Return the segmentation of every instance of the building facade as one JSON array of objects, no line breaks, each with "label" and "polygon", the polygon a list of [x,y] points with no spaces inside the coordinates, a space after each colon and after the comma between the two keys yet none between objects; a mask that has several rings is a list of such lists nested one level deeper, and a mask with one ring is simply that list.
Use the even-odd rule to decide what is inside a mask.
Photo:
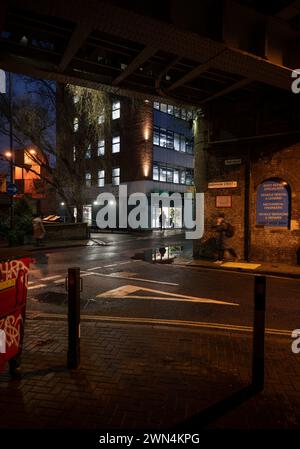
[{"label": "building facade", "polygon": [[[150,206],[151,193],[172,193],[177,192],[182,195],[187,191],[193,191],[193,174],[194,164],[193,145],[192,112],[183,108],[178,108],[171,105],[141,100],[137,101],[124,97],[110,97],[105,113],[98,120],[97,126],[103,127],[103,131],[97,141],[90,142],[84,152],[84,174],[83,179],[84,189],[83,220],[88,222],[92,226],[96,226],[96,217],[100,207],[97,203],[97,196],[103,192],[109,192],[118,197],[120,185],[126,186],[128,196],[134,193],[144,193],[149,198],[148,223],[149,228],[182,228],[182,207],[176,207],[172,202],[170,206]],[[73,163],[76,164],[76,153],[79,149],[76,136],[80,129],[80,118],[76,116],[76,103],[73,120],[74,130]],[[60,214],[63,214],[64,204],[60,204]],[[75,218],[78,213],[74,207]],[[119,223],[117,219],[117,228]]]}]

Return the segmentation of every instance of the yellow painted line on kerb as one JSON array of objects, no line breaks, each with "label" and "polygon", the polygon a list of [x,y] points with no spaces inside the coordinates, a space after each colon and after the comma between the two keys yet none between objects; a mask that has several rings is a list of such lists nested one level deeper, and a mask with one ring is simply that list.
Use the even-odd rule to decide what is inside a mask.
[{"label": "yellow painted line on kerb", "polygon": [[[205,328],[219,330],[226,330],[231,331],[251,333],[253,332],[253,328],[249,326],[237,325],[221,323],[198,322],[192,321],[159,319],[155,318],[133,317],[104,316],[89,315],[85,314],[81,316],[81,320],[104,322],[111,322],[131,324],[141,324],[179,327],[200,328]],[[265,333],[269,335],[275,335],[287,337],[291,337],[292,330],[266,328]],[[68,317],[62,314],[48,313],[38,313],[36,318],[51,318],[65,319]]]},{"label": "yellow painted line on kerb", "polygon": [[8,279],[10,280],[2,281],[0,283],[0,291],[8,289],[14,287],[16,283],[16,279]]}]

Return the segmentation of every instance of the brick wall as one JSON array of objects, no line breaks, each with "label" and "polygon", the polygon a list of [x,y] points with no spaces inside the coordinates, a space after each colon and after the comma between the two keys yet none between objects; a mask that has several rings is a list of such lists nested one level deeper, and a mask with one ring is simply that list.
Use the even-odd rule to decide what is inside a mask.
[{"label": "brick wall", "polygon": [[[227,221],[233,224],[235,228],[235,235],[230,241],[240,260],[244,258],[245,170],[245,162],[248,156],[251,170],[249,199],[250,241],[250,259],[272,262],[297,263],[297,250],[300,244],[300,135],[294,118],[299,116],[299,112],[294,103],[294,97],[288,102],[285,97],[280,105],[281,97],[279,96],[275,107],[269,98],[252,98],[246,109],[244,101],[232,103],[224,103],[214,104],[209,111],[209,131],[210,141],[205,143],[206,163],[205,212],[205,233],[200,242],[196,242],[194,246],[194,252],[196,256],[216,257],[214,250],[214,233],[211,226],[218,212],[223,212]],[[291,192],[291,215],[290,228],[273,228],[256,226],[256,195],[259,184],[270,178],[279,178],[283,180],[289,185]],[[237,181],[237,188],[231,189],[207,189],[207,183],[218,181]],[[232,208],[216,208],[216,195],[232,195]],[[227,159],[241,159],[242,163],[238,165],[224,165]],[[198,170],[201,162],[197,160]],[[286,119],[293,116],[292,120]]]}]

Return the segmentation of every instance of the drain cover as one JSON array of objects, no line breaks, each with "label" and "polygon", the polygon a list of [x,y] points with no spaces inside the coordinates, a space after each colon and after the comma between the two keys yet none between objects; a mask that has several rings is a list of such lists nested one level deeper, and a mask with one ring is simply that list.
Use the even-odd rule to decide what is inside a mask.
[{"label": "drain cover", "polygon": [[56,304],[59,305],[66,303],[68,295],[66,293],[52,292],[44,292],[34,296],[34,299],[42,303]]}]

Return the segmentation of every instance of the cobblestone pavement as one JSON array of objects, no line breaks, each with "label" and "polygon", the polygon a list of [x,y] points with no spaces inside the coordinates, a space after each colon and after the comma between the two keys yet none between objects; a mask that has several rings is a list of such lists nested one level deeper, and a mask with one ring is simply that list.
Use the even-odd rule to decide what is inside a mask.
[{"label": "cobblestone pavement", "polygon": [[[0,427],[5,428],[152,428],[169,428],[200,412],[209,406],[223,399],[249,383],[251,355],[251,335],[236,332],[197,329],[172,328],[156,326],[128,325],[87,321],[81,324],[81,367],[77,370],[66,370],[66,343],[67,321],[36,319],[27,319],[22,367],[24,378],[20,381],[10,381],[7,372],[0,374]],[[266,340],[266,386],[264,392],[257,395],[208,426],[215,428],[296,428],[300,426],[300,355],[292,354],[290,338],[282,336],[267,335]]]}]

